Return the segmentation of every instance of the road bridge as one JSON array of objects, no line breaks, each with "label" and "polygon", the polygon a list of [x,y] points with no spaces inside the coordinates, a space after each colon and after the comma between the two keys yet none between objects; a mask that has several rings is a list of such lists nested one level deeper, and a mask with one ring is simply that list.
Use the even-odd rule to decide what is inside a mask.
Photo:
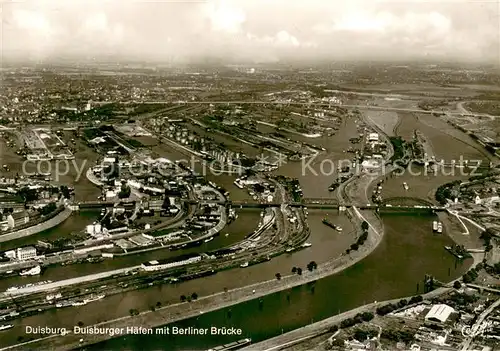
[{"label": "road bridge", "polygon": [[74,207],[78,207],[78,209],[92,209],[109,207],[130,206],[135,206],[135,201],[120,202],[106,201],[81,201],[83,202],[78,202],[73,205]]},{"label": "road bridge", "polygon": [[381,205],[385,207],[398,206],[420,206],[433,207],[434,205],[433,203],[427,200],[415,197],[388,197],[390,198],[385,198],[381,203]]}]

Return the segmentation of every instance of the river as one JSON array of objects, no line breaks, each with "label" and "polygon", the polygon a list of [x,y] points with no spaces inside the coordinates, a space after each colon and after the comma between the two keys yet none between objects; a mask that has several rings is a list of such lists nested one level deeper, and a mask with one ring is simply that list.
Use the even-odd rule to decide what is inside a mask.
[{"label": "river", "polygon": [[[182,322],[181,326],[235,326],[242,329],[245,334],[236,338],[224,337],[124,337],[98,345],[93,349],[136,349],[197,350],[249,336],[255,341],[264,339],[375,300],[383,300],[422,292],[422,281],[425,274],[433,274],[438,280],[448,281],[462,275],[470,265],[470,260],[456,266],[455,259],[444,250],[443,246],[453,243],[449,237],[432,235],[430,224],[434,218],[426,216],[386,215],[382,219],[387,234],[379,247],[366,259],[337,275],[316,281],[314,293],[305,286],[265,297],[261,309],[258,301],[251,301],[226,309],[202,315],[196,319]],[[53,310],[17,321],[14,329],[5,335],[5,345],[15,343],[18,336],[23,334],[23,326],[61,326],[72,327],[80,321],[88,325],[129,314],[129,309],[145,310],[159,301],[164,305],[178,302],[180,294],[189,295],[195,291],[201,296],[273,278],[276,272],[287,274],[294,265],[304,267],[312,260],[320,263],[337,256],[355,240],[348,235],[353,229],[346,217],[336,212],[310,211],[309,220],[312,247],[289,255],[284,255],[267,262],[251,267],[220,272],[213,276],[176,285],[165,285],[108,297],[104,300],[80,307],[58,310]],[[143,262],[150,259],[168,257],[169,251],[162,250],[127,258],[118,258],[99,265],[75,265],[48,269],[40,279],[60,279]],[[350,158],[350,154],[343,153],[350,145],[348,138],[357,134],[356,122],[349,119],[334,136],[308,140],[328,149],[312,162],[318,171],[322,160]],[[327,190],[335,176],[328,174],[313,176],[303,173],[304,162],[284,164],[278,173],[299,178],[306,198],[333,197]],[[256,227],[258,212],[253,213],[240,210],[240,217],[222,233],[230,232],[229,237],[221,236],[207,245],[207,250],[239,240]],[[444,131],[430,127],[423,132],[430,133],[435,151],[443,158],[458,159],[464,147],[458,148],[456,143],[464,144]],[[411,189],[418,189],[417,195],[431,195],[434,188],[445,182],[437,176],[434,183],[423,177],[413,177],[408,181]],[[234,176],[220,176],[208,175],[209,179],[226,188],[234,200],[247,199],[248,194],[233,185]],[[184,154],[163,145],[154,148],[155,152],[172,159],[187,158]],[[417,119],[406,119],[399,125],[401,130],[422,129],[425,125]],[[333,231],[320,222],[325,215],[345,228],[342,234]],[[401,181],[395,180],[384,185],[384,189],[395,196],[402,191]],[[467,149],[468,157],[486,157],[473,146]]]}]

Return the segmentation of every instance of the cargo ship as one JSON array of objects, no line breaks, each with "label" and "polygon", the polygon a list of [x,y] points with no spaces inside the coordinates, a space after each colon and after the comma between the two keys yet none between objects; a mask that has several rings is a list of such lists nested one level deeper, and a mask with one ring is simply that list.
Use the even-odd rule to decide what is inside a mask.
[{"label": "cargo ship", "polygon": [[215,347],[215,348],[208,349],[207,351],[226,351],[235,350],[241,348],[250,344],[251,343],[251,339],[250,338],[246,338],[238,341],[223,345]]},{"label": "cargo ship", "polygon": [[104,299],[106,295],[105,294],[101,294],[101,295],[94,296],[90,296],[90,297],[83,300],[83,301],[85,304],[87,303],[96,301]]},{"label": "cargo ship", "polygon": [[341,227],[334,224],[329,221],[329,220],[325,218],[322,220],[323,224],[324,224],[338,231],[342,231],[342,228]]},{"label": "cargo ship", "polygon": [[8,330],[9,329],[13,328],[13,325],[9,324],[10,325],[1,325],[0,327],[0,331]]},{"label": "cargo ship", "polygon": [[432,229],[435,233],[438,229],[438,223],[437,221],[433,221],[432,224]]},{"label": "cargo ship", "polygon": [[56,307],[59,308],[69,307],[73,305],[73,302],[71,301],[61,301],[61,302],[56,304]]}]

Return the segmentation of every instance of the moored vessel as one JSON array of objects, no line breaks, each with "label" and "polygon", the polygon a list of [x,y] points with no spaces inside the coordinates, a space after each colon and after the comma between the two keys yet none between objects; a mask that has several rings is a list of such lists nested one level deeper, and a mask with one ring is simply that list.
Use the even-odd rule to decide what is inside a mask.
[{"label": "moored vessel", "polygon": [[226,351],[235,350],[241,348],[250,344],[251,343],[251,339],[250,338],[246,338],[241,340],[212,348],[206,351]]},{"label": "moored vessel", "polygon": [[24,276],[30,276],[39,275],[41,272],[41,268],[38,264],[38,266],[33,267],[29,269],[24,270],[19,273],[19,275]]}]

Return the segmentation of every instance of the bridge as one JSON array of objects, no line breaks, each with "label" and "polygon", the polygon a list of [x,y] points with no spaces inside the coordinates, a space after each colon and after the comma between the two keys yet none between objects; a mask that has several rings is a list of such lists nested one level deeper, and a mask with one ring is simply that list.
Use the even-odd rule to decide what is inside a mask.
[{"label": "bridge", "polygon": [[434,207],[435,205],[431,202],[427,200],[421,198],[413,197],[388,197],[390,198],[385,198],[381,203],[381,205],[386,207],[399,206],[405,207],[412,206],[423,206]]},{"label": "bridge", "polygon": [[[342,208],[350,208],[355,207],[361,210],[375,210],[381,213],[424,213],[436,211],[446,211],[444,207],[437,206],[426,200],[418,198],[406,197],[394,197],[385,199],[381,204],[362,204],[340,203],[335,199],[324,198],[322,199],[304,198],[301,202],[290,202],[285,204],[291,207],[305,207],[313,209],[338,210]],[[234,201],[228,200],[224,201],[212,200],[205,201],[201,200],[185,200],[184,203],[192,205],[209,204],[215,204],[227,207],[252,208],[282,207],[282,202],[265,202],[243,201]],[[116,203],[112,201],[87,201],[76,203],[74,209],[94,209],[119,206],[136,206],[134,201]]]},{"label": "bridge", "polygon": [[125,201],[121,202],[105,201],[81,201],[83,202],[78,202],[73,205],[79,208],[77,209],[96,209],[108,207],[123,206],[135,206],[136,201]]}]

